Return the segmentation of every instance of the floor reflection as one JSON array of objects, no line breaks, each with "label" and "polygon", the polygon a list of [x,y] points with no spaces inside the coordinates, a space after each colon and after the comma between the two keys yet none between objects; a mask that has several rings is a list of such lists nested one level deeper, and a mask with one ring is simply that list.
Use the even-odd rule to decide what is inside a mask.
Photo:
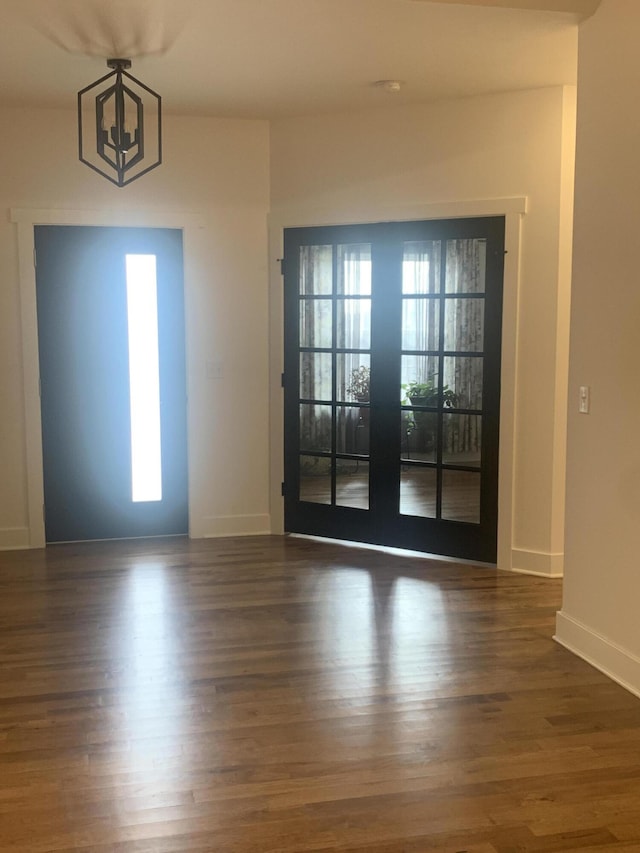
[{"label": "floor reflection", "polygon": [[[480,520],[480,498],[481,472],[449,470],[443,471],[441,518],[449,520],[478,524]],[[437,518],[437,473],[436,468],[404,465],[401,472],[399,513],[406,515],[427,518]],[[369,477],[368,466],[361,462],[360,468],[349,473],[336,475],[336,505],[369,510]],[[302,475],[300,479],[300,501],[331,505],[331,476]],[[458,460],[457,464],[468,464]]]},{"label": "floor reflection", "polygon": [[[211,540],[75,544],[5,557],[3,594],[0,598],[2,684],[0,692],[0,799],[4,804],[0,848],[21,853],[72,851],[163,853],[182,850],[223,853],[300,853],[304,850],[427,850],[438,832],[447,834],[441,850],[485,849],[495,827],[496,808],[509,828],[516,822],[538,774],[547,789],[564,783],[563,801],[576,796],[577,775],[586,777],[582,815],[593,798],[594,779],[609,789],[613,776],[602,777],[602,757],[591,749],[568,749],[567,736],[611,738],[611,725],[636,725],[636,701],[576,658],[574,663],[549,638],[561,597],[560,584],[453,563],[291,537],[265,536]],[[626,776],[609,792],[612,814],[618,814]],[[531,808],[555,809],[558,803],[532,798]],[[567,810],[552,816],[558,839]],[[501,830],[498,846],[509,846]],[[580,838],[577,818],[571,829]]]},{"label": "floor reflection", "polygon": [[183,691],[181,631],[176,621],[176,609],[170,587],[171,571],[161,562],[134,563],[129,574],[123,578],[120,603],[122,609],[115,628],[119,665],[117,675],[120,707],[122,711],[121,741],[128,746],[121,758],[121,770],[134,773],[137,781],[152,783],[150,788],[144,788],[153,803],[160,783],[172,776],[175,757],[181,753],[185,707]]},{"label": "floor reflection", "polygon": [[373,693],[385,692],[392,697],[414,677],[422,679],[430,647],[437,642],[440,660],[447,637],[447,621],[440,589],[426,580],[399,576],[390,578],[387,572],[381,577],[374,571],[345,568],[328,574],[322,580],[316,617],[321,627],[319,633],[320,652],[325,668],[325,679],[330,679],[333,692],[337,697],[353,699],[359,697],[365,700]]}]

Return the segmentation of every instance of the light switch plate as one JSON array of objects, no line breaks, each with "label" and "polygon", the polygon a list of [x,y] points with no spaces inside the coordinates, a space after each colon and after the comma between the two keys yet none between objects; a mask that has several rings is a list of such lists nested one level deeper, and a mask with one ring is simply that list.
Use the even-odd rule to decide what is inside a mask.
[{"label": "light switch plate", "polygon": [[585,414],[589,413],[590,409],[590,387],[585,385],[580,386],[579,393],[579,412]]}]

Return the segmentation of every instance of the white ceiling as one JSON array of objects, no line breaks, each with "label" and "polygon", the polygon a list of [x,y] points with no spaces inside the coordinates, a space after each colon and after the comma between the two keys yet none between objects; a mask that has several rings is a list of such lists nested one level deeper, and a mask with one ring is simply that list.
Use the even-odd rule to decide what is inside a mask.
[{"label": "white ceiling", "polygon": [[[75,92],[107,72],[103,58],[110,56],[134,57],[132,73],[161,94],[166,112],[242,117],[274,117],[344,111],[576,82],[577,24],[581,13],[593,12],[594,0],[468,0],[463,4],[450,0],[153,0],[0,0],[0,104],[75,107]],[[388,77],[404,82],[400,94],[391,95],[370,85]],[[574,11],[534,11],[530,7],[568,10]]]}]

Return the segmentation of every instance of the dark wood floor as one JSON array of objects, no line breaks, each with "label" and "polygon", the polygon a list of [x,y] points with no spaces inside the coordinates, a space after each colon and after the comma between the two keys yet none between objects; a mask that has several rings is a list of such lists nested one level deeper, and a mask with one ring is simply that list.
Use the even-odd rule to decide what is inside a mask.
[{"label": "dark wood floor", "polygon": [[551,641],[561,591],[559,582],[292,539],[267,537],[190,542],[174,540],[57,546],[44,551],[0,553],[0,849],[5,853],[56,851],[96,853],[240,853],[354,851],[366,853],[532,853],[640,850],[640,701]]}]

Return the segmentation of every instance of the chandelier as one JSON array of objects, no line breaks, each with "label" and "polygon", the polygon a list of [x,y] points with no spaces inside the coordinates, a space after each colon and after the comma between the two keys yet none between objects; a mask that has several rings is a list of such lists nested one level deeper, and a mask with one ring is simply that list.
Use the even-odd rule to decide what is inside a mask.
[{"label": "chandelier", "polygon": [[131,63],[130,59],[107,59],[107,66],[113,70],[98,80],[78,92],[78,116],[79,160],[119,187],[125,186],[158,166],[162,161],[161,118],[161,96],[128,73]]}]

